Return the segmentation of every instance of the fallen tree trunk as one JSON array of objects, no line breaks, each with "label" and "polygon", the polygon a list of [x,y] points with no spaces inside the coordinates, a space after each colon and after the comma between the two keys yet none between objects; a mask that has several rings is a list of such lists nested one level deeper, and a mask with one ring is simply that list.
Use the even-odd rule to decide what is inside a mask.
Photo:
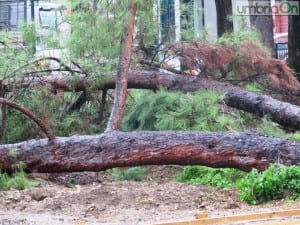
[{"label": "fallen tree trunk", "polygon": [[174,131],[149,132],[123,132],[111,131],[101,135],[87,136],[57,137],[55,141],[49,141],[45,139],[27,141],[20,143],[0,146],[0,169],[6,171],[12,171],[14,164],[21,161],[25,163],[26,167],[29,172],[63,172],[86,171],[99,171],[117,167],[145,165],[165,165],[169,164],[188,165],[198,164],[213,167],[229,167],[238,168],[247,171],[252,168],[256,168],[262,170],[268,167],[270,163],[280,163],[288,165],[299,165],[300,159],[300,143],[274,137],[268,137],[262,134],[253,132],[233,133],[178,132]]},{"label": "fallen tree trunk", "polygon": [[[203,78],[198,76],[194,76],[171,74],[155,71],[137,71],[133,70],[129,72],[128,88],[149,89],[155,90],[159,87],[163,87],[169,90],[179,90],[185,92],[192,92],[201,89],[212,89],[226,94],[226,102],[229,106],[261,116],[267,115],[275,122],[287,128],[291,128],[296,130],[300,130],[300,107],[292,104],[280,101],[266,95],[254,93],[229,84]],[[39,78],[38,82],[42,82],[45,84],[49,84],[55,90],[59,89],[67,91],[83,91],[95,82],[83,77],[79,79],[75,83],[64,77],[47,77],[43,79]],[[115,86],[115,77],[113,76],[97,87],[99,89],[113,89]]]}]

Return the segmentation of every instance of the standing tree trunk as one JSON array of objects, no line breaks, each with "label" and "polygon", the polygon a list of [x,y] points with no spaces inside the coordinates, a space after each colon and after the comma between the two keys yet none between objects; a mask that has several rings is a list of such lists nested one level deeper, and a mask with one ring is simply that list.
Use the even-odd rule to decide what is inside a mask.
[{"label": "standing tree trunk", "polygon": [[232,16],[232,0],[215,0],[217,15],[217,27],[218,37],[222,36],[223,34],[227,32],[229,33],[233,31],[233,23],[231,18],[228,17]]},{"label": "standing tree trunk", "polygon": [[117,73],[116,83],[115,96],[114,104],[108,123],[107,127],[107,131],[112,130],[119,130],[121,123],[124,111],[125,111],[126,98],[127,86],[128,74],[131,62],[132,47],[135,22],[135,18],[137,9],[137,4],[135,0],[131,0],[129,7],[130,14],[128,20],[127,26],[125,27],[123,35],[121,41],[121,50],[119,60],[119,65]]},{"label": "standing tree trunk", "polygon": [[[274,48],[274,41],[273,22],[273,16],[271,15],[252,15],[251,14],[250,19],[251,26],[256,28],[261,34],[263,43],[271,50],[272,55],[275,55]],[[251,4],[258,2],[249,0],[249,4],[251,7]],[[272,0],[268,0],[269,2]]]},{"label": "standing tree trunk", "polygon": [[[300,16],[298,15],[290,15],[289,18],[288,40],[288,54],[289,52],[288,60],[289,66],[294,69],[297,74],[299,80],[300,78],[300,31],[299,33],[300,27]],[[300,5],[300,0],[298,1]]]}]

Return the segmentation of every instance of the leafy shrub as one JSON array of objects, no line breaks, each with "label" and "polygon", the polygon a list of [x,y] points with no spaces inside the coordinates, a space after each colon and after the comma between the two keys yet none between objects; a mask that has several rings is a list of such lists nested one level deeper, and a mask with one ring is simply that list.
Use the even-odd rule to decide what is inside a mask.
[{"label": "leafy shrub", "polygon": [[300,197],[300,167],[292,166],[293,167],[280,166],[276,167],[275,165],[271,165],[266,171],[262,172],[256,171],[258,170],[253,170],[244,177],[237,182],[237,187],[240,192],[240,196],[241,200],[246,202],[250,204],[258,204],[266,201],[278,199],[285,197],[284,195],[286,191],[291,198],[295,199]]},{"label": "leafy shrub", "polygon": [[235,182],[237,179],[242,177],[245,173],[241,171],[234,169],[215,169],[207,167],[201,166],[185,166],[183,172],[178,175],[177,180],[181,182],[186,182],[194,184],[200,183],[201,184],[214,187],[223,188],[231,188],[235,186]]},{"label": "leafy shrub", "polygon": [[131,181],[141,181],[143,177],[147,172],[147,169],[140,167],[133,167],[125,170],[123,170],[119,168],[113,168],[111,171],[111,175],[113,180],[116,181],[120,181],[124,180]]},{"label": "leafy shrub", "polygon": [[246,202],[249,204],[259,204],[271,200],[282,199],[280,198],[288,197],[292,199],[296,199],[300,198],[300,166],[294,166],[288,167],[282,165],[278,166],[272,165],[266,171],[260,172],[254,168],[249,174],[235,169],[215,169],[202,166],[185,166],[183,172],[177,176],[177,181],[195,184],[201,184],[214,187],[223,188],[237,188],[239,191],[241,200]]}]

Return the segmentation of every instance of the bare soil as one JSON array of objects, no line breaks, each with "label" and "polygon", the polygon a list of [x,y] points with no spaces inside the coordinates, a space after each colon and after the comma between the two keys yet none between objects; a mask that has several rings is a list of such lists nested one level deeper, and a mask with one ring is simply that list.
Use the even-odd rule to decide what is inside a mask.
[{"label": "bare soil", "polygon": [[289,202],[285,200],[275,201],[263,205],[255,206],[250,206],[240,201],[236,190],[223,190],[207,187],[200,185],[193,185],[172,181],[172,177],[181,169],[180,167],[164,166],[162,167],[148,167],[149,173],[143,182],[125,181],[115,182],[111,180],[108,172],[92,173],[91,172],[62,174],[42,175],[48,179],[33,188],[21,191],[13,190],[6,192],[0,192],[0,225],[86,225],[147,225],[165,222],[175,221],[190,220],[195,219],[195,214],[201,210],[206,210],[210,216],[218,216],[291,209],[300,208],[300,201]]}]

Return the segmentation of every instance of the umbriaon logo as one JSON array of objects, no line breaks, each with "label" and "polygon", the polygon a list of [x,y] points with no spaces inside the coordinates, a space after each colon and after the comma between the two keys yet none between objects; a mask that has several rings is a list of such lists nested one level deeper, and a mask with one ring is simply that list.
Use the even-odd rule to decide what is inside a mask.
[{"label": "umbriaon logo", "polygon": [[233,0],[233,14],[236,15],[299,15],[299,2],[297,1],[265,1],[243,0]]}]

